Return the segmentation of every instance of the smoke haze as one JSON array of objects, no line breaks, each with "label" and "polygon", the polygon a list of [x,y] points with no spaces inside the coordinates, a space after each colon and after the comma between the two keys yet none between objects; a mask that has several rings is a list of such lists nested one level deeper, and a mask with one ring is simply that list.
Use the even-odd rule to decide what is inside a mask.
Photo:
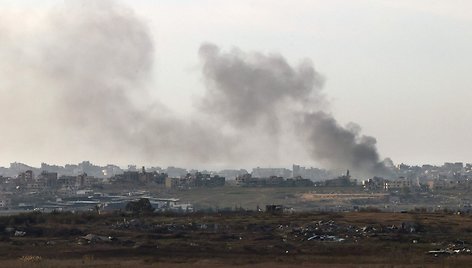
[{"label": "smoke haze", "polygon": [[[161,103],[148,97],[152,88],[151,72],[153,67],[154,47],[149,30],[135,15],[132,11],[112,1],[67,1],[65,5],[52,10],[46,17],[37,18],[40,26],[30,33],[25,34],[20,31],[28,26],[19,27],[14,19],[2,25],[1,29],[12,36],[4,34],[0,51],[3,60],[1,65],[2,96],[2,120],[11,132],[5,139],[4,153],[11,152],[23,161],[25,152],[37,154],[39,158],[50,159],[53,152],[60,156],[54,159],[73,158],[77,154],[86,159],[106,159],[122,163],[138,161],[149,163],[164,160],[170,164],[189,164],[191,159],[204,164],[210,160],[229,157],[231,153],[230,137],[222,138],[212,125],[195,118],[179,119]],[[7,139],[18,140],[18,143],[8,145]],[[9,25],[16,26],[9,29]]]},{"label": "smoke haze", "polygon": [[386,168],[380,160],[374,137],[360,135],[358,126],[341,127],[327,111],[329,104],[321,91],[325,80],[315,69],[310,59],[293,66],[281,55],[246,52],[236,48],[224,53],[215,44],[205,43],[200,47],[199,53],[206,90],[202,98],[196,100],[196,114],[180,117],[162,103],[150,97],[153,89],[152,77],[154,46],[149,29],[132,11],[114,1],[87,1],[70,1],[33,21],[19,21],[16,14],[0,14],[0,114],[4,127],[2,142],[2,158],[25,161],[48,159],[58,162],[72,162],[84,159],[123,163],[136,162],[187,165],[249,166],[290,164],[295,161],[319,163],[331,168],[350,168],[362,174],[385,174]]}]

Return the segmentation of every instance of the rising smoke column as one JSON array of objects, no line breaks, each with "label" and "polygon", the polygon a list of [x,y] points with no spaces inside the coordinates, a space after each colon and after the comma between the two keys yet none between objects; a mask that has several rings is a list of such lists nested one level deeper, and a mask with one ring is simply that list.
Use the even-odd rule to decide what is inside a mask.
[{"label": "rising smoke column", "polygon": [[[58,6],[34,22],[35,27],[18,24],[13,15],[11,21],[0,20],[0,58],[0,81],[2,97],[2,121],[4,125],[11,125],[11,136],[20,144],[11,146],[8,151],[20,151],[21,144],[44,159],[57,154],[61,160],[79,153],[86,159],[127,163],[137,161],[149,163],[164,162],[169,164],[184,165],[224,161],[231,157],[231,138],[222,135],[215,126],[194,116],[183,119],[178,117],[163,104],[149,97],[152,86],[152,74],[155,48],[149,29],[134,12],[115,1],[73,0]],[[24,35],[25,29],[32,29],[30,33]]]},{"label": "rising smoke column", "polygon": [[[207,86],[207,90],[204,101],[207,105],[209,111],[236,127],[252,127],[262,122],[277,130],[281,127],[282,122],[291,121],[291,126],[297,135],[291,137],[293,143],[301,143],[302,146],[314,160],[330,168],[349,168],[362,175],[386,175],[388,170],[380,159],[376,146],[375,138],[359,134],[361,128],[352,124],[348,127],[341,127],[331,115],[323,111],[329,105],[321,92],[323,81],[322,76],[316,72],[310,61],[305,61],[298,66],[293,67],[280,55],[267,55],[260,53],[246,53],[234,48],[231,52],[222,53],[218,47],[212,44],[203,44],[200,49],[200,55],[203,61],[203,73]],[[288,132],[272,131],[272,134],[278,137]]]},{"label": "rising smoke column", "polygon": [[310,60],[304,60],[295,66],[290,65],[285,58],[278,54],[266,54],[255,52],[248,53],[236,48],[228,52],[221,51],[215,44],[205,43],[199,48],[199,53],[202,64],[202,71],[206,89],[204,96],[198,103],[200,110],[233,134],[238,140],[237,154],[242,159],[246,159],[249,166],[268,165],[286,165],[291,162],[306,159],[297,149],[302,145],[296,141],[296,136],[291,125],[294,112],[300,110],[302,106],[317,102],[323,98],[319,93],[324,80],[314,69]]},{"label": "rising smoke column", "polygon": [[360,134],[360,127],[356,126],[352,127],[343,127],[329,114],[322,111],[317,112],[307,113],[304,116],[303,125],[299,127],[304,130],[308,142],[307,145],[313,158],[331,168],[339,169],[345,167],[349,168],[363,175],[388,175],[390,172],[381,160],[376,147],[376,138]]}]

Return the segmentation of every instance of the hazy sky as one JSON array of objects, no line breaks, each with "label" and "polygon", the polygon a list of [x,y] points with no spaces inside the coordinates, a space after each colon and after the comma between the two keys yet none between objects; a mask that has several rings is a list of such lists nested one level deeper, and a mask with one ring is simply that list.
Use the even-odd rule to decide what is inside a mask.
[{"label": "hazy sky", "polygon": [[[343,1],[289,0],[190,1],[128,0],[120,3],[132,9],[147,26],[153,38],[155,62],[152,71],[152,96],[182,116],[195,112],[194,101],[204,94],[205,83],[202,78],[197,51],[203,42],[211,42],[226,50],[236,47],[245,51],[259,51],[265,53],[280,53],[291,63],[295,64],[305,58],[311,59],[316,70],[325,77],[324,93],[330,101],[330,109],[341,125],[353,121],[362,126],[362,132],[375,137],[380,155],[391,158],[397,163],[419,164],[452,161],[472,162],[472,109],[469,103],[472,98],[472,1],[462,0],[411,0]],[[122,158],[106,160],[99,157],[87,156],[90,151],[66,155],[65,159],[45,149],[52,140],[43,139],[42,154],[37,154],[21,146],[13,146],[15,135],[8,135],[0,139],[0,164],[5,165],[16,160],[36,164],[42,161],[61,163],[72,162],[86,158],[99,163],[127,161]],[[21,22],[16,27],[14,19],[0,20],[0,27],[26,31],[35,31],[34,19],[62,5],[64,1],[0,0],[0,12],[14,17],[20,14]],[[17,103],[11,109],[19,108]]]}]

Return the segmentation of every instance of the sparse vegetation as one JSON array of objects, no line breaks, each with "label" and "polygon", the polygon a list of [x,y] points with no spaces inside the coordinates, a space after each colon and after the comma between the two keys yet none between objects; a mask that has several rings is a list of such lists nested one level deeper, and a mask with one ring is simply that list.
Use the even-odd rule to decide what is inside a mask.
[{"label": "sparse vegetation", "polygon": [[[368,264],[372,267],[408,267],[431,266],[438,260],[452,267],[464,265],[472,261],[472,255],[464,254],[453,256],[436,257],[425,254],[430,250],[436,250],[455,246],[467,249],[472,238],[472,233],[463,231],[472,229],[472,216],[467,214],[411,212],[405,213],[389,213],[370,210],[346,213],[308,213],[272,214],[240,210],[209,213],[198,212],[189,214],[165,213],[139,214],[118,212],[100,215],[93,213],[32,213],[0,218],[1,235],[0,244],[0,267],[114,267],[118,263],[122,263],[121,267],[170,267],[184,267],[183,264],[218,266],[258,265],[265,267],[308,264],[318,267],[335,264],[339,267],[363,267]],[[15,235],[16,231],[22,231],[25,235]]]}]

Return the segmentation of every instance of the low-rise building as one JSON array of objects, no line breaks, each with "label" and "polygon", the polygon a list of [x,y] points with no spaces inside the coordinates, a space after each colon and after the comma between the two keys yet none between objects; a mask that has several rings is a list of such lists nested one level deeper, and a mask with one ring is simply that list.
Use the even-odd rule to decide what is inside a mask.
[{"label": "low-rise building", "polygon": [[400,177],[400,178],[393,180],[386,180],[384,184],[384,189],[387,191],[395,190],[412,189],[420,186],[417,180],[414,180],[410,178]]}]

